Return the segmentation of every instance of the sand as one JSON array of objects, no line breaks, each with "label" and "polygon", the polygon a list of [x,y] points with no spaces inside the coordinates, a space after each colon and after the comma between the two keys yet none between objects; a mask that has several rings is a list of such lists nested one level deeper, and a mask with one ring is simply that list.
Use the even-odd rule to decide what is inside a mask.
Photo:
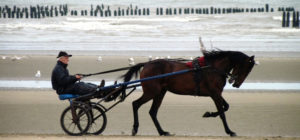
[{"label": "sand", "polygon": [[[140,108],[140,127],[137,138],[130,136],[133,123],[133,119],[131,103],[138,98],[143,93],[136,91],[122,103],[106,114],[108,119],[108,124],[102,136],[74,137],[78,139],[157,139],[229,139],[225,133],[220,118],[202,118],[203,113],[207,111],[216,111],[215,105],[210,98],[187,96],[179,96],[168,92],[159,111],[158,118],[163,128],[177,135],[174,137],[157,137],[158,134],[148,113],[150,108],[151,102]],[[239,137],[234,139],[299,139],[300,135],[300,91],[237,91],[225,91],[223,95],[230,105],[230,110],[226,113],[228,122],[231,129],[236,132]],[[0,139],[68,139],[75,138],[66,136],[60,126],[59,119],[63,109],[69,105],[67,101],[59,101],[55,91],[44,89],[33,90],[31,89],[0,89]],[[29,56],[28,55],[20,60],[4,59],[0,59],[0,80],[50,80],[51,71],[56,62],[55,56],[41,56],[37,55]],[[255,67],[245,82],[300,82],[300,58],[262,58],[256,58],[261,64]],[[98,56],[75,56],[70,59],[69,70],[71,74],[80,73],[91,73],[128,66],[128,58],[131,56],[102,56],[103,62],[97,61]],[[119,72],[115,73],[91,77],[83,80],[96,80],[104,79],[109,81],[116,79],[125,72]],[[148,57],[134,57],[136,63],[148,61]],[[33,77],[38,69],[42,74],[41,78]]]},{"label": "sand", "polygon": [[[24,56],[24,58],[20,60],[13,61],[9,58],[5,59],[6,60],[0,59],[0,80],[37,80],[34,76],[38,69],[41,71],[42,76],[39,80],[50,80],[51,72],[53,68],[56,63],[56,56],[42,56],[34,55],[32,56]],[[246,82],[300,82],[300,58],[275,58],[265,57],[267,58],[260,57],[255,59],[260,62],[260,65],[256,66],[248,77]],[[71,74],[82,73],[86,74],[89,73],[94,73],[102,71],[125,67],[129,66],[128,59],[132,56],[102,56],[103,61],[101,62],[97,61],[98,56],[74,56],[70,59],[70,63],[68,68]],[[99,79],[113,80],[118,79],[125,71],[118,72],[104,75],[90,77],[84,80],[101,80]],[[148,61],[148,57],[138,56],[134,56],[135,63],[144,62]],[[190,58],[188,57],[182,57],[185,58]]]},{"label": "sand", "polygon": [[[236,132],[238,136],[255,137],[274,137],[278,136],[287,137],[300,137],[300,96],[299,92],[277,92],[273,93],[267,92],[225,92],[223,95],[230,105],[230,110],[226,113],[228,122],[231,129]],[[69,105],[67,101],[59,101],[57,96],[54,91],[42,90],[2,90],[0,93],[0,134],[48,134],[55,135],[64,133],[60,126],[59,119],[63,109]],[[168,92],[158,113],[158,118],[161,123],[162,128],[179,136],[227,136],[224,131],[220,118],[202,118],[203,113],[207,111],[216,111],[215,106],[211,99],[207,97],[179,96]],[[103,135],[107,136],[114,135],[118,135],[123,136],[130,135],[133,123],[133,119],[131,103],[141,95],[141,92],[136,91],[123,102],[107,113],[108,123]],[[148,113],[150,108],[151,102],[150,102],[141,107],[139,114],[140,116],[140,128],[138,134],[140,136],[157,136],[158,134]],[[110,104],[102,104],[107,106]]]},{"label": "sand", "polygon": [[202,137],[196,136],[183,136],[169,137],[149,136],[138,136],[134,137],[128,136],[89,136],[75,137],[60,135],[0,135],[0,139],[7,140],[18,140],[20,139],[25,140],[40,139],[55,140],[59,139],[60,140],[97,140],[101,139],[102,140],[299,140],[300,138],[288,137],[234,137],[236,138],[228,137],[211,137],[205,136],[207,137],[201,136]]}]

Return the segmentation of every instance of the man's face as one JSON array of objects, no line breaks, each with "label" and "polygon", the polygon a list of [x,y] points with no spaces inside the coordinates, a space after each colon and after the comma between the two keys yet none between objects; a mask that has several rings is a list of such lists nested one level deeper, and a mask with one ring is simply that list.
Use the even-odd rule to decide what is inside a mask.
[{"label": "man's face", "polygon": [[67,56],[62,56],[62,58],[61,56],[59,60],[63,63],[66,64],[68,64],[69,60],[69,57]]}]

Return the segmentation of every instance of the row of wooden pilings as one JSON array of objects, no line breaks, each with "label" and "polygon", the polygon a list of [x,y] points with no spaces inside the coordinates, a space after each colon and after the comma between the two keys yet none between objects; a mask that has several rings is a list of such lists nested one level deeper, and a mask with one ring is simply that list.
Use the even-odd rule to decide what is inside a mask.
[{"label": "row of wooden pilings", "polygon": [[[41,18],[50,17],[65,16],[69,15],[74,16],[93,16],[100,17],[123,16],[136,16],[136,15],[140,16],[144,15],[146,16],[151,15],[150,8],[140,8],[137,6],[133,7],[132,5],[122,10],[119,6],[117,9],[113,10],[110,9],[110,6],[98,5],[94,6],[92,4],[90,10],[78,10],[70,9],[67,4],[56,6],[39,6],[41,5],[26,7],[21,7],[13,6],[12,8],[8,6],[0,6],[0,18]],[[214,7],[204,8],[156,8],[156,15],[172,15],[193,14],[222,14],[239,13],[250,12],[248,13],[263,12],[274,12],[274,8],[270,8],[269,4],[265,4],[264,7],[256,8],[218,8]],[[287,10],[294,9],[293,7],[283,8],[285,7],[279,7],[278,10],[283,11]]]},{"label": "row of wooden pilings", "polygon": [[[282,27],[290,27],[290,21],[291,15],[292,17],[292,21],[291,19],[292,23],[291,21],[292,24],[291,27],[298,28],[300,27],[299,20],[299,11],[294,11],[290,12],[288,11],[284,11],[282,15]],[[289,13],[292,13],[292,15],[291,14]]]},{"label": "row of wooden pilings", "polygon": [[41,5],[26,7],[21,7],[13,6],[13,8],[10,7],[6,5],[7,6],[1,7],[0,5],[0,18],[41,18],[59,16],[67,16],[68,12],[68,7],[65,3],[65,5],[53,6],[39,6]]}]

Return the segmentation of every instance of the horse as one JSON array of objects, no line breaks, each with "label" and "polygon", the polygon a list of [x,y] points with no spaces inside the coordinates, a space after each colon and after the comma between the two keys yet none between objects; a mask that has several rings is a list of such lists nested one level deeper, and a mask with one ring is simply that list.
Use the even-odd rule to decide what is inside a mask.
[{"label": "horse", "polygon": [[[203,118],[220,116],[226,133],[231,136],[236,136],[236,133],[231,130],[228,125],[226,120],[225,113],[229,108],[229,105],[222,96],[223,89],[226,83],[226,78],[233,87],[239,88],[251,71],[255,63],[254,56],[250,57],[242,52],[234,51],[211,50],[213,51],[202,51],[207,67],[195,72],[189,72],[182,74],[141,82],[143,93],[141,97],[132,103],[133,108],[134,122],[132,132],[133,137],[137,134],[139,125],[138,114],[138,110],[142,105],[151,100],[153,100],[153,102],[149,113],[158,131],[159,135],[164,136],[170,136],[170,133],[162,129],[158,120],[157,119],[157,113],[160,106],[167,91],[180,95],[204,96],[211,97],[215,104],[218,112],[205,112]],[[174,72],[187,69],[191,69],[186,64],[181,61],[161,59],[151,61],[137,64],[131,67],[123,77],[124,82],[130,81],[135,74],[137,76],[139,72],[140,72],[140,79],[157,75]],[[200,79],[199,83],[195,81],[195,76]],[[143,67],[141,72],[139,71]]]}]

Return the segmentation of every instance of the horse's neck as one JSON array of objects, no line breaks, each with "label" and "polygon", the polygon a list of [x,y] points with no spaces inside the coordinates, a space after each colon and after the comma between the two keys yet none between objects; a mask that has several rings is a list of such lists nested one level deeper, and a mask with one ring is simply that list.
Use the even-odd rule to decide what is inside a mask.
[{"label": "horse's neck", "polygon": [[233,66],[232,65],[229,59],[227,58],[224,58],[220,59],[214,60],[212,64],[214,68],[218,69],[218,70],[223,72],[225,73],[229,73],[231,70]]}]

